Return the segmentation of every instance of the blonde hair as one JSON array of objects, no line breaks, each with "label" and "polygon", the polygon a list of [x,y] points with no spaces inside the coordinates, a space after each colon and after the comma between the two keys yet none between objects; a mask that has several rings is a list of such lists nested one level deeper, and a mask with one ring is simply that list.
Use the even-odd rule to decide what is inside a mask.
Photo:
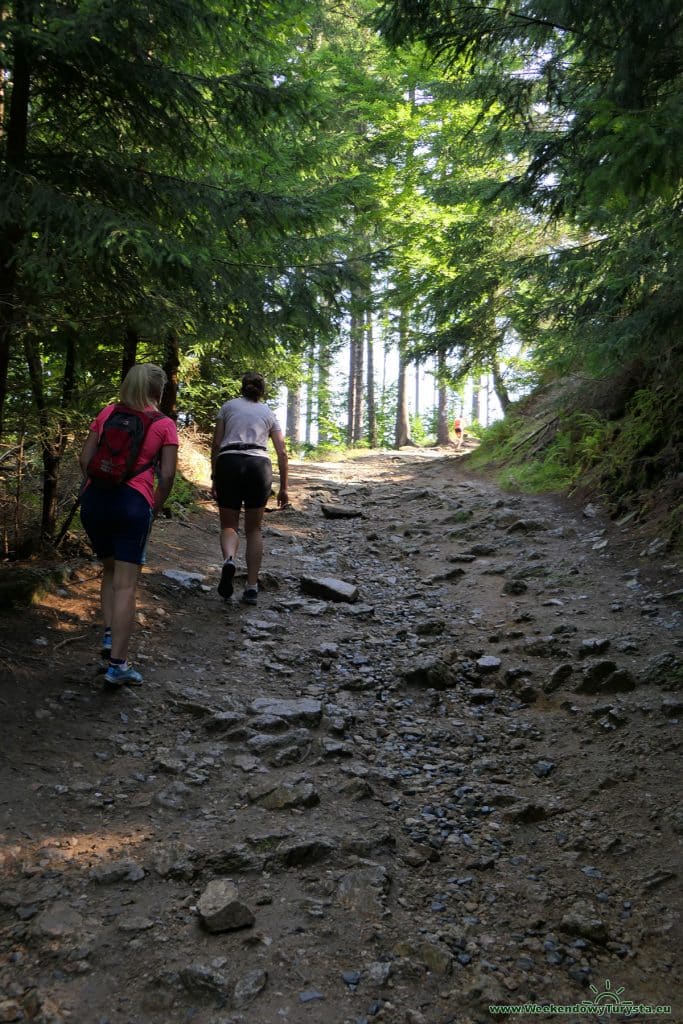
[{"label": "blonde hair", "polygon": [[141,411],[152,405],[157,405],[160,399],[167,380],[164,370],[156,365],[147,363],[134,365],[128,372],[122,383],[120,391],[120,401],[130,408]]}]

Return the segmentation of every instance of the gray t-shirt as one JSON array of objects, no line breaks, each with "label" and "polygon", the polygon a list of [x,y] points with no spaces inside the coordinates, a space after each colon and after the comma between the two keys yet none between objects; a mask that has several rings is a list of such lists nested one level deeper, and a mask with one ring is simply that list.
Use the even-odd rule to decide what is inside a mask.
[{"label": "gray t-shirt", "polygon": [[269,458],[267,447],[268,438],[273,430],[280,431],[281,428],[277,419],[269,407],[264,402],[255,402],[242,396],[225,402],[219,411],[218,418],[224,422],[224,433],[219,452],[229,451],[232,444],[253,444],[260,447],[240,449],[241,453]]}]

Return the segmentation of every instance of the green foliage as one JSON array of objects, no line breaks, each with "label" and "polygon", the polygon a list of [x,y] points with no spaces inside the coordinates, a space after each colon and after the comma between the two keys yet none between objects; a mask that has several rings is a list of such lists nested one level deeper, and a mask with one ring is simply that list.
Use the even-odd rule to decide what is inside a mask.
[{"label": "green foliage", "polygon": [[645,494],[664,478],[673,481],[680,478],[683,441],[683,414],[676,382],[671,382],[674,387],[661,385],[654,389],[642,389],[636,392],[628,406],[624,418],[617,423],[610,425],[610,439],[599,462],[601,482],[606,491],[619,503],[626,497]]},{"label": "green foliage", "polygon": [[468,424],[468,432],[475,434],[480,440],[480,444],[468,457],[471,465],[482,466],[503,458],[510,447],[509,443],[515,438],[518,423],[512,414],[496,421],[486,428],[482,428],[480,424],[476,422]]},{"label": "green foliage", "polygon": [[[506,461],[529,486],[574,486],[589,478],[615,497],[675,474],[681,446],[675,382],[682,377],[683,128],[678,3],[626,0],[618,5],[564,0],[281,0],[196,0],[39,3],[9,0],[0,19],[0,46],[6,61],[0,156],[0,431],[10,440],[26,437],[38,472],[54,483],[67,438],[117,393],[123,361],[164,361],[170,338],[178,338],[180,418],[208,430],[246,368],[260,368],[276,391],[307,383],[315,397],[320,453],[344,446],[345,401],[330,384],[332,360],[354,323],[357,339],[374,319],[406,360],[438,355],[440,379],[455,390],[469,374],[491,373],[501,401],[576,372],[599,380],[635,366],[640,388],[626,412],[567,408],[546,436],[524,440],[535,427],[514,408],[509,422],[484,432],[475,460]],[[378,445],[393,446],[398,389],[390,381],[376,401]],[[418,444],[430,440],[434,425],[416,416],[411,431]],[[375,29],[387,39],[404,47],[388,51]]]},{"label": "green foliage", "polygon": [[180,472],[176,472],[172,488],[169,496],[167,500],[167,507],[175,514],[188,512],[196,509],[199,489],[182,475]]},{"label": "green foliage", "polygon": [[388,448],[393,447],[394,441],[397,392],[397,385],[393,383],[382,390],[376,413],[378,442],[379,448]]},{"label": "green foliage", "polygon": [[499,481],[505,489],[537,493],[567,490],[571,485],[574,475],[571,437],[567,431],[558,435],[545,451],[542,458],[533,458],[518,465],[507,467],[499,474]]},{"label": "green foliage", "polygon": [[409,418],[411,437],[414,442],[421,446],[427,446],[435,444],[435,432],[433,424],[428,421],[435,419],[433,415],[429,416],[415,415],[411,414]]}]

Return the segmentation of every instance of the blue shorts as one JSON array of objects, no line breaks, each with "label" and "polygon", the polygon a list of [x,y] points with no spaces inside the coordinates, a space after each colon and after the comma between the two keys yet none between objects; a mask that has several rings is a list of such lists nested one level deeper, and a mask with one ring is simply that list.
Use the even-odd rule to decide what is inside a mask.
[{"label": "blue shorts", "polygon": [[245,509],[260,509],[266,505],[271,493],[273,474],[270,458],[235,452],[221,452],[216,460],[214,484],[219,508],[230,509],[239,511],[243,504]]},{"label": "blue shorts", "polygon": [[102,489],[89,485],[83,495],[80,512],[82,524],[99,559],[113,558],[118,561],[141,565],[145,564],[147,543],[153,520],[153,512],[145,497],[136,490],[124,484],[114,489]]}]

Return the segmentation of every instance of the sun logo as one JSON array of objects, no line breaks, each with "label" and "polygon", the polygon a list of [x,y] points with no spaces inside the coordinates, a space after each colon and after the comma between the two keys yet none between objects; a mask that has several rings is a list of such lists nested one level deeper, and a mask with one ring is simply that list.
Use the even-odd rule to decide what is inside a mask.
[{"label": "sun logo", "polygon": [[621,1005],[622,1001],[620,997],[624,990],[623,986],[615,990],[613,990],[609,979],[605,979],[603,992],[599,992],[598,988],[591,984],[590,989],[595,993],[595,997],[593,1001],[594,1005],[606,1005],[617,1006]]}]

